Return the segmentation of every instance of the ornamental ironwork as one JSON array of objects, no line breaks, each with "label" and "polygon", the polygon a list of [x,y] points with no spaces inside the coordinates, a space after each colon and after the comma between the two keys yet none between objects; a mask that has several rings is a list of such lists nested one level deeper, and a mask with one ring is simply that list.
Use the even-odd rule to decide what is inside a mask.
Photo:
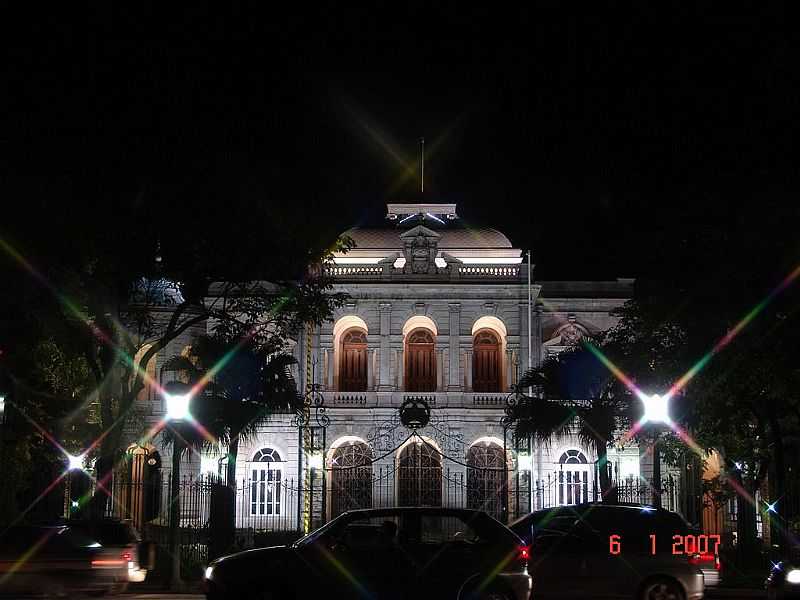
[{"label": "ornamental ironwork", "polygon": [[308,427],[311,423],[313,410],[313,418],[317,427],[327,427],[330,423],[330,419],[326,413],[326,408],[324,404],[324,397],[321,391],[321,384],[314,383],[310,385],[309,391],[305,394],[303,405],[296,413],[294,420],[295,427]]}]

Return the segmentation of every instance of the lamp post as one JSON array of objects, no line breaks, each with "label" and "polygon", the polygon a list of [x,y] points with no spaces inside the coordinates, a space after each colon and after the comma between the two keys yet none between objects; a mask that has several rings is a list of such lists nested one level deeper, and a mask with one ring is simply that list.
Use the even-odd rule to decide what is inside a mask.
[{"label": "lamp post", "polygon": [[653,430],[653,464],[652,487],[652,495],[653,505],[657,507],[661,507],[661,478],[659,441],[660,433],[658,426],[663,425],[670,425],[672,421],[669,415],[669,396],[661,396],[657,394],[647,395],[641,393],[640,398],[643,404],[644,412],[641,422],[644,425],[650,423],[654,425]]},{"label": "lamp post", "polygon": [[[175,592],[181,587],[179,529],[179,524],[181,506],[180,499],[180,460],[185,447],[183,438],[178,431],[173,431],[172,466],[170,486],[171,503],[169,517],[169,549],[171,560],[170,589]],[[166,384],[163,394],[166,407],[165,420],[175,426],[186,422],[191,416],[190,410],[191,393],[188,385],[181,382],[171,382]]]}]

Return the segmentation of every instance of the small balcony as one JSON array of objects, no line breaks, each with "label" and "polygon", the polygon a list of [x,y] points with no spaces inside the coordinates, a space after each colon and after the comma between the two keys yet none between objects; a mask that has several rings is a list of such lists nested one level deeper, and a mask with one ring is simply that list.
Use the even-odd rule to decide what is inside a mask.
[{"label": "small balcony", "polygon": [[378,392],[373,391],[357,392],[337,392],[328,391],[322,392],[326,409],[338,409],[399,408],[405,400],[411,398],[424,400],[433,409],[466,409],[501,410],[505,408],[508,392],[412,392],[400,391]]}]

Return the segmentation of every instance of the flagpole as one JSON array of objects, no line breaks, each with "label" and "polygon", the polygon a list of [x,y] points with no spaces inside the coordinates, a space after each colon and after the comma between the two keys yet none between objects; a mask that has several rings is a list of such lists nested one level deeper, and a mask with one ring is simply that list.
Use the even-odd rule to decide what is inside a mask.
[{"label": "flagpole", "polygon": [[527,323],[528,329],[527,333],[528,339],[528,349],[527,366],[529,371],[532,367],[532,299],[531,274],[531,253],[528,249],[527,254],[528,284],[528,316]]}]

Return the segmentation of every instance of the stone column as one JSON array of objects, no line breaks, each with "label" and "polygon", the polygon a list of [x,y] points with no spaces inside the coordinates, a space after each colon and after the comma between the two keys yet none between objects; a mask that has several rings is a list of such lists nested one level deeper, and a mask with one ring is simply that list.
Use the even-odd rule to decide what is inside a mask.
[{"label": "stone column", "polygon": [[438,348],[434,350],[436,361],[436,391],[440,392],[444,391],[444,366],[447,359],[447,349],[443,348]]},{"label": "stone column", "polygon": [[404,352],[402,348],[397,351],[397,391],[404,391]]},{"label": "stone column", "polygon": [[460,373],[459,364],[460,319],[461,303],[449,303],[449,366],[448,391],[457,391],[461,390],[461,382],[459,377]]},{"label": "stone column", "polygon": [[371,392],[374,388],[374,373],[375,349],[367,349],[367,390]]},{"label": "stone column", "polygon": [[514,382],[515,384],[514,377],[515,377],[514,352],[512,349],[506,349],[506,355],[505,359],[506,365],[506,388],[508,389]]},{"label": "stone column", "polygon": [[314,331],[312,338],[312,360],[314,363],[314,384],[321,385],[324,378],[324,366],[322,361],[323,355],[320,340],[320,328],[315,327],[313,331]]},{"label": "stone column", "polygon": [[382,302],[378,305],[380,320],[380,367],[378,391],[392,391],[392,383],[390,379],[390,335],[391,313],[391,303],[387,302]]},{"label": "stone column", "polygon": [[473,375],[472,359],[473,359],[473,349],[468,349],[464,351],[465,355],[465,392],[472,392],[473,383],[472,379]]},{"label": "stone column", "polygon": [[326,370],[326,379],[325,386],[328,391],[335,391],[335,381],[334,360],[335,356],[333,350],[324,349],[324,351]]}]

